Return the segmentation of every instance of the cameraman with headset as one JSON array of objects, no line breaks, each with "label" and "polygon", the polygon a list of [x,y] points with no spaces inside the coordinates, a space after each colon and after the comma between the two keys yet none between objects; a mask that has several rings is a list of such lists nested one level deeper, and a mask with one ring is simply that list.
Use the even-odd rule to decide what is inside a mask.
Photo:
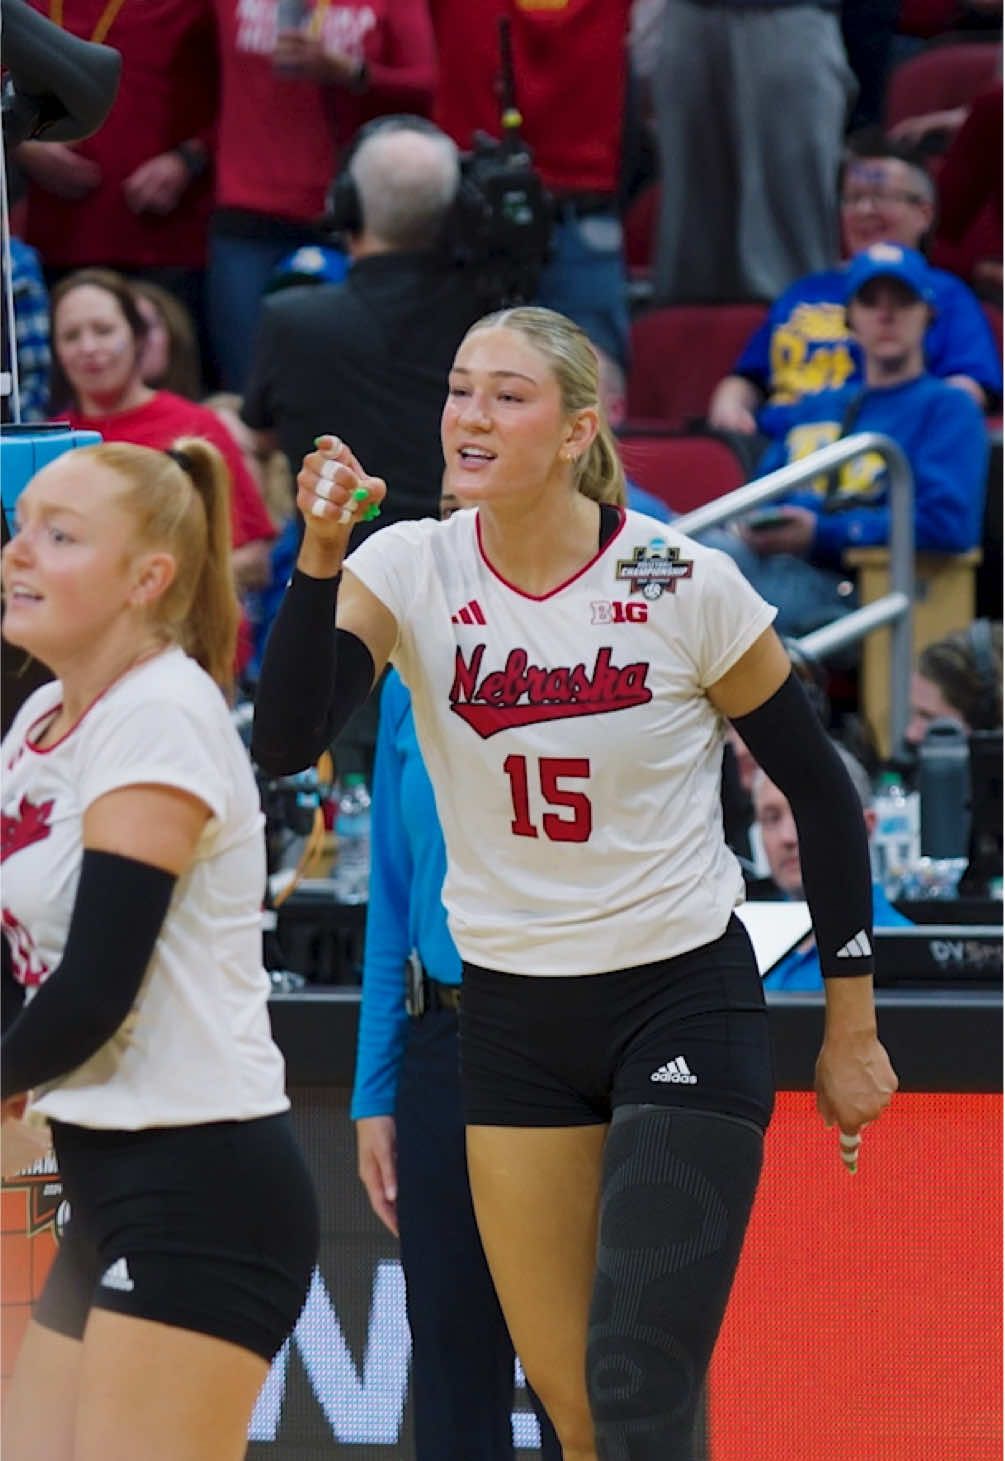
[{"label": "cameraman with headset", "polygon": [[[470,276],[458,269],[440,246],[461,179],[458,149],[440,129],[418,116],[381,117],[360,130],[329,193],[328,223],[341,238],[353,264],[343,282],[290,288],[263,300],[255,358],[242,409],[243,420],[257,433],[260,448],[282,448],[295,472],[321,430],[346,436],[380,476],[394,484],[380,523],[437,515],[443,462],[438,430],[446,381],[455,351],[468,327],[485,311]],[[360,524],[354,542],[381,524]]]},{"label": "cameraman with headset", "polygon": [[[459,269],[442,242],[461,182],[460,154],[451,139],[424,117],[404,115],[378,118],[359,129],[329,190],[326,225],[339,237],[352,262],[347,276],[339,283],[290,287],[263,299],[253,365],[241,412],[261,451],[283,450],[295,474],[319,432],[333,432],[352,440],[393,487],[379,520],[357,526],[354,543],[386,523],[438,515],[443,464],[439,428],[445,385],[456,349],[469,326],[485,311],[471,272]],[[370,778],[377,726],[377,696],[371,696],[338,741],[338,773],[359,770]]]}]

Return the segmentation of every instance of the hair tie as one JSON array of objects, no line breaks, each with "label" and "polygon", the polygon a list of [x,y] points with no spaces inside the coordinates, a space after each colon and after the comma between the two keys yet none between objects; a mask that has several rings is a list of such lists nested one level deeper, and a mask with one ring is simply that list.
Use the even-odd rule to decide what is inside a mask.
[{"label": "hair tie", "polygon": [[169,457],[190,477],[193,475],[193,464],[192,460],[187,453],[182,450],[171,448],[167,448],[164,453]]}]

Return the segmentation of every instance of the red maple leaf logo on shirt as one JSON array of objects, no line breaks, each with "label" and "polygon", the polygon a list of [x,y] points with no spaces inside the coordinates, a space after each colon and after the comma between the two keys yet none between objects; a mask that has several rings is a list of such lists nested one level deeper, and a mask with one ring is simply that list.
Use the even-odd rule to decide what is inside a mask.
[{"label": "red maple leaf logo on shirt", "polygon": [[0,862],[22,849],[49,836],[51,829],[49,821],[54,803],[53,799],[40,803],[34,803],[25,795],[19,803],[17,814],[0,813]]}]

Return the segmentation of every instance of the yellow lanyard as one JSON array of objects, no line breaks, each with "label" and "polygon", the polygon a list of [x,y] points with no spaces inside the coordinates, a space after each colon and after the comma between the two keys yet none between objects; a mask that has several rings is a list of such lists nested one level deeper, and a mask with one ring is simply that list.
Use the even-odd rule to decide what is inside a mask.
[{"label": "yellow lanyard", "polygon": [[[107,35],[125,1],[126,0],[108,0],[89,39],[91,42],[102,43]],[[59,27],[63,27],[63,0],[50,0],[50,20]]]}]

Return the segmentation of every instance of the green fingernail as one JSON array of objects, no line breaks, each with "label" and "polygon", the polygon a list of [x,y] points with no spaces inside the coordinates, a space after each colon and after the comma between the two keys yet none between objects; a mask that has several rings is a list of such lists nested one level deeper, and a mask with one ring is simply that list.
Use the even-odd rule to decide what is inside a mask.
[{"label": "green fingernail", "polygon": [[320,436],[314,439],[314,447],[318,447],[323,437]]},{"label": "green fingernail", "polygon": [[366,500],[369,494],[367,489],[359,487],[352,494],[353,500],[359,502]]},{"label": "green fingernail", "polygon": [[371,506],[364,515],[364,521],[371,521],[380,516],[380,507],[376,504],[372,504]]}]

